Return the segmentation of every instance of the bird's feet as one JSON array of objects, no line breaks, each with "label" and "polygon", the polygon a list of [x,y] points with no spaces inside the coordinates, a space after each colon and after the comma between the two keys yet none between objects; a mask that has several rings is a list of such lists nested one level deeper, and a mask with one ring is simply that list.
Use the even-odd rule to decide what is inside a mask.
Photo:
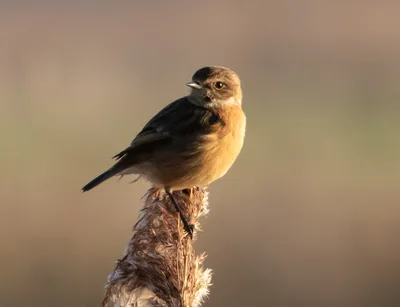
[{"label": "bird's feet", "polygon": [[181,215],[181,219],[184,225],[184,229],[188,234],[191,240],[192,238],[193,240],[193,236],[195,225],[193,224],[189,224],[186,219],[187,218],[183,219],[182,220],[182,216]]},{"label": "bird's feet", "polygon": [[195,225],[189,223],[187,219],[183,214],[176,201],[173,195],[168,189],[165,190],[168,195],[176,210],[179,214],[181,220],[183,224],[184,229],[188,234],[191,240],[192,238],[193,240],[193,236]]},{"label": "bird's feet", "polygon": [[184,229],[188,234],[191,240],[192,238],[193,240],[193,235],[195,226],[194,224],[190,224],[187,219],[182,213],[179,208],[178,210],[177,210],[180,216],[180,218],[183,224]]}]

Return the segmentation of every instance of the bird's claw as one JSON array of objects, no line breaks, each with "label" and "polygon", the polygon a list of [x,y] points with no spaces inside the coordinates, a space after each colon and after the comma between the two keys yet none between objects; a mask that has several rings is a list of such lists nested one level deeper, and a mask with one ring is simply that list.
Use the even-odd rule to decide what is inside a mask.
[{"label": "bird's claw", "polygon": [[184,228],[185,230],[188,234],[191,240],[192,238],[193,240],[193,235],[195,226],[194,224],[184,223]]}]

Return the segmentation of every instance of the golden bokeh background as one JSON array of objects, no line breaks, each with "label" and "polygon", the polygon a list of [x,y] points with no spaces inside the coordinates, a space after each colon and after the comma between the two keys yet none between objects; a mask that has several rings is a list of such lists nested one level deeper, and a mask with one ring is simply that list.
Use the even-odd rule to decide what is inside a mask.
[{"label": "golden bokeh background", "polygon": [[229,173],[210,187],[210,215],[202,220],[205,232],[199,238],[197,249],[208,253],[206,265],[214,270],[212,292],[204,306],[343,307],[400,306],[400,187],[400,4],[395,1],[147,1],[83,2],[66,1],[28,1],[0,3],[0,170],[0,261],[1,265],[0,306],[32,306],[83,307],[100,306],[107,275],[112,271],[115,259],[121,256],[139,212],[142,197],[149,185],[144,182],[129,185],[129,179],[109,181],[87,194],[81,194],[80,187],[112,164],[111,158],[128,144],[152,115],[168,103],[188,93],[185,84],[197,68],[211,64],[226,65],[239,73],[244,87],[244,108],[248,118],[246,141],[241,155]]}]

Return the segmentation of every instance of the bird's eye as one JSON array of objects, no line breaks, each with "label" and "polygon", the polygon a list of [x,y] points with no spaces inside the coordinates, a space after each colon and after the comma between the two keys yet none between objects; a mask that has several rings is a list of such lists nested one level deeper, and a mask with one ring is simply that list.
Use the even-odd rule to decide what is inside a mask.
[{"label": "bird's eye", "polygon": [[217,89],[222,89],[225,85],[225,84],[221,82],[217,82],[216,81],[215,86]]}]

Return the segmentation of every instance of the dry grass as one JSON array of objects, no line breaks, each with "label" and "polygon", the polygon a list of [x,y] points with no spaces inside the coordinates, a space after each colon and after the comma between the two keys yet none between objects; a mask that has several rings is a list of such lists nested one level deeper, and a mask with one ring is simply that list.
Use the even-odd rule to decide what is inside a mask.
[{"label": "dry grass", "polygon": [[[138,222],[134,225],[134,232],[122,259],[118,260],[115,271],[109,276],[103,307],[112,302],[117,306],[145,306],[194,307],[199,306],[208,293],[211,277],[211,271],[202,267],[204,255],[196,256],[193,246],[196,236],[192,241],[183,229],[181,221],[178,214],[174,209],[166,193],[162,190],[153,188],[148,191]],[[189,217],[189,222],[195,225],[196,232],[199,228],[198,218],[208,213],[207,191],[200,189],[194,189],[192,193],[176,192],[174,194],[184,214]]]}]

